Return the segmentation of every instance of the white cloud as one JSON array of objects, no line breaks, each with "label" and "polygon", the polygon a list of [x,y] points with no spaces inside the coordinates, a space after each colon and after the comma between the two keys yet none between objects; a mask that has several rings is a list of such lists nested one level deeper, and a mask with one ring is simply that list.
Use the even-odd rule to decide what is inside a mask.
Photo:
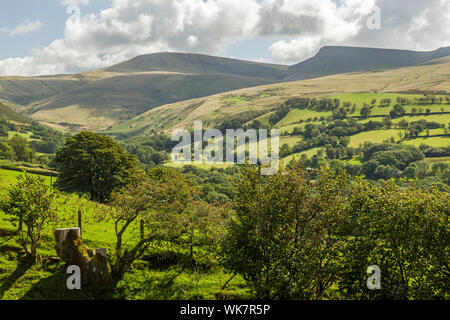
[{"label": "white cloud", "polygon": [[39,21],[32,21],[28,20],[13,29],[7,28],[0,28],[0,31],[9,33],[11,37],[21,36],[22,35],[36,31],[42,28],[43,24]]},{"label": "white cloud", "polygon": [[61,4],[66,5],[64,6],[77,5],[88,5],[90,1],[91,0],[60,0]]},{"label": "white cloud", "polygon": [[[215,54],[234,42],[259,37],[280,38],[268,48],[275,62],[294,63],[311,56],[323,45],[340,44],[431,50],[450,42],[450,0],[418,0],[402,1],[380,0],[210,0],[113,0],[111,7],[96,14],[87,14],[78,19],[69,19],[66,23],[64,37],[54,41],[47,46],[37,50],[29,57],[0,60],[0,74],[10,74],[27,75],[72,72],[99,68],[123,61],[138,55],[161,51],[176,51]],[[369,30],[365,25],[375,4],[381,8],[382,20],[382,30]],[[61,0],[65,4],[87,4],[89,0]]]},{"label": "white cloud", "polygon": [[321,46],[332,43],[337,43],[348,40],[358,34],[359,30],[363,27],[364,20],[371,11],[375,3],[375,0],[353,0],[341,1],[339,5],[330,0],[315,1],[301,0],[291,0],[279,1],[271,0],[265,2],[270,4],[262,9],[266,11],[267,19],[262,19],[263,29],[271,35],[288,35],[295,38],[288,40],[281,40],[274,43],[269,49],[275,61],[294,63],[309,57]]}]

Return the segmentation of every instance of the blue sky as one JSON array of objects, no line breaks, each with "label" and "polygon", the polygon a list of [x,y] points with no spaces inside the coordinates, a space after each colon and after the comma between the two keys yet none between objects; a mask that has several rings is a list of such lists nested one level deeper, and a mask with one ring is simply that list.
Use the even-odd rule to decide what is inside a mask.
[{"label": "blue sky", "polygon": [[[0,43],[8,43],[0,52],[0,59],[26,56],[32,54],[32,50],[50,43],[54,40],[63,37],[64,33],[65,22],[70,15],[66,11],[69,6],[57,0],[16,0],[12,3],[0,2],[0,28],[4,27],[12,29],[28,21],[40,21],[44,26],[35,32],[31,32],[22,36],[11,37],[7,32],[0,32]],[[254,37],[253,38],[237,41],[217,52],[218,55],[243,59],[258,59],[270,61],[271,57],[268,47],[279,38]],[[107,9],[111,4],[111,0],[96,0],[80,6],[82,14],[94,13],[98,14],[102,10]]]},{"label": "blue sky", "polygon": [[[324,45],[342,45],[363,46],[418,50],[431,50],[450,45],[450,0],[324,0],[318,1],[300,0],[74,0],[1,0],[0,5],[0,75],[33,75],[78,72],[96,69],[126,60],[138,55],[162,51],[202,53],[242,59],[275,63],[294,64],[312,56]],[[79,19],[71,19],[66,8],[75,4],[81,13]]]},{"label": "blue sky", "polygon": [[[55,39],[63,37],[65,22],[69,16],[66,12],[68,6],[63,4],[58,0],[16,0],[12,1],[2,0],[0,3],[0,28],[6,28],[13,29],[27,21],[40,21],[43,25],[41,29],[20,36],[12,37],[6,32],[0,32],[0,43],[5,44],[1,46],[0,55],[0,59],[25,56],[31,54],[31,50],[37,47],[44,46],[50,43]],[[90,2],[87,6],[82,6],[82,10],[86,12],[99,12],[109,6],[111,2],[110,0],[96,0]]]}]

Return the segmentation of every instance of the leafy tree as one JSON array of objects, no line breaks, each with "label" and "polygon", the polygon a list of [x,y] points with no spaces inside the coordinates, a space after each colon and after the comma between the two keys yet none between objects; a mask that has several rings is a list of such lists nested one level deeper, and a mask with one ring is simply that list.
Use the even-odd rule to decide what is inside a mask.
[{"label": "leafy tree", "polygon": [[8,127],[4,124],[0,124],[0,137],[8,137]]},{"label": "leafy tree", "polygon": [[125,185],[132,180],[136,172],[138,171],[135,157],[126,153],[125,149],[115,142],[109,137],[100,135],[90,132],[82,132],[67,140],[65,144],[56,154],[55,162],[59,169],[59,175],[55,186],[64,191],[71,192],[86,193],[90,195],[92,199],[104,202],[108,200],[112,191]]},{"label": "leafy tree", "polygon": [[33,150],[29,148],[28,144],[27,139],[17,134],[16,134],[10,139],[9,144],[13,150],[14,156],[14,160],[18,161],[22,161],[31,162],[34,156],[34,152]]},{"label": "leafy tree", "polygon": [[[353,185],[352,197],[349,198],[348,212],[352,222],[350,226],[353,237],[349,237],[342,253],[342,262],[345,267],[338,285],[345,297],[353,299],[449,299],[450,272],[448,262],[450,258],[448,245],[449,233],[448,215],[450,199],[448,194],[435,190],[429,191],[413,188],[403,188],[390,181],[380,186],[374,186],[366,181],[358,180]],[[367,275],[366,270],[369,265],[378,265],[381,270],[381,290],[368,290],[366,286]]]},{"label": "leafy tree", "polygon": [[9,144],[8,144],[4,142],[0,142],[0,159],[8,160],[12,160],[13,156],[13,151]]},{"label": "leafy tree", "polygon": [[[31,258],[33,262],[36,262],[37,254],[44,228],[47,224],[55,215],[54,199],[58,193],[52,187],[47,185],[42,177],[35,177],[28,174],[24,176],[19,176],[17,184],[10,187],[7,191],[6,199],[0,201],[0,209],[12,217],[11,221],[25,224],[26,228],[26,237],[21,242],[24,249]],[[19,230],[22,228],[19,225]]]},{"label": "leafy tree", "polygon": [[363,107],[360,111],[360,113],[363,118],[367,118],[369,117],[371,113],[371,109],[368,107],[367,106]]},{"label": "leafy tree", "polygon": [[346,179],[345,175],[334,175],[327,171],[322,172],[316,185],[297,167],[279,171],[275,176],[261,177],[259,169],[246,168],[236,183],[236,196],[234,208],[236,214],[227,227],[227,233],[221,245],[222,263],[228,270],[242,275],[253,290],[257,298],[274,299],[318,299],[323,297],[325,291],[336,281],[340,266],[337,256],[341,242],[340,232],[346,224],[343,219],[343,189]]},{"label": "leafy tree", "polygon": [[284,157],[292,153],[291,147],[289,145],[285,143],[285,145],[284,143],[280,149],[280,156],[283,157]]},{"label": "leafy tree", "polygon": [[[173,241],[180,238],[183,233],[183,219],[182,214],[186,209],[192,198],[194,190],[182,174],[172,169],[162,168],[156,168],[149,171],[149,175],[142,175],[133,183],[126,186],[121,190],[112,194],[112,206],[118,209],[111,214],[115,224],[116,244],[116,260],[114,266],[115,273],[121,275],[128,270],[133,262],[144,254],[148,247],[160,241]],[[140,219],[145,223],[145,233],[129,248],[123,248],[126,233],[130,231]],[[139,235],[136,231],[134,234]]]}]

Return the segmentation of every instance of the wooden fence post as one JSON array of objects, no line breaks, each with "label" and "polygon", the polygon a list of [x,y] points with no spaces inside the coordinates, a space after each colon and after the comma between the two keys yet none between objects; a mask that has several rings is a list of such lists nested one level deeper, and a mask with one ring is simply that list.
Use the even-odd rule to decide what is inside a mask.
[{"label": "wooden fence post", "polygon": [[80,230],[80,239],[82,236],[82,214],[80,209],[78,212],[78,226]]}]

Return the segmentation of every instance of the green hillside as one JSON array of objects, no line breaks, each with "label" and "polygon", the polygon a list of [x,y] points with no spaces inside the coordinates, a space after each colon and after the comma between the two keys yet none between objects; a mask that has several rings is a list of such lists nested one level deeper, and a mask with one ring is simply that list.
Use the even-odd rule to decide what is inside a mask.
[{"label": "green hillside", "polygon": [[127,120],[158,106],[166,104],[214,94],[219,92],[235,90],[241,88],[265,84],[269,82],[264,79],[253,78],[230,75],[204,74],[147,74],[143,73],[134,75],[121,75],[96,81],[89,85],[84,86],[62,93],[25,110],[33,119],[50,124],[54,124],[64,127],[71,125],[78,132],[77,128],[96,130]]},{"label": "green hillside", "polygon": [[[244,116],[250,117],[246,122],[261,118],[283,105],[286,101],[303,97],[315,98],[334,97],[340,96],[343,102],[349,97],[352,105],[356,103],[358,107],[358,113],[364,102],[370,103],[373,97],[386,98],[396,98],[400,93],[427,92],[450,92],[450,58],[436,59],[434,64],[373,72],[345,74],[307,80],[268,85],[219,94],[203,98],[184,101],[159,107],[112,127],[104,132],[115,136],[126,135],[130,137],[144,136],[156,133],[169,133],[176,128],[190,128],[195,120],[201,120],[208,123],[211,128],[227,120]],[[330,111],[319,114],[317,110],[303,110],[294,112],[304,120],[330,116]],[[280,127],[291,126],[293,121],[286,119],[280,122]],[[387,112],[383,109],[376,108],[372,112],[373,117],[376,113],[380,116]],[[353,94],[346,98],[345,94]],[[413,108],[408,105],[404,108]]]},{"label": "green hillside", "polygon": [[4,118],[8,120],[23,123],[29,122],[30,120],[16,112],[13,108],[14,108],[14,105],[6,101],[0,101],[0,118]]},{"label": "green hillside", "polygon": [[[437,59],[450,55],[449,48],[444,48],[431,52],[420,52],[366,48],[336,47],[324,47],[315,57],[290,67],[286,66],[260,63],[195,54],[175,53],[159,53],[144,55],[104,69],[71,75],[59,75],[40,77],[0,77],[0,98],[19,105],[18,112],[58,129],[73,132],[84,130],[101,130],[133,118],[155,108],[169,104],[231,91],[271,84],[270,91],[279,86],[285,89],[290,88],[296,90],[297,94],[306,93],[311,94],[357,92],[357,87],[361,91],[384,91],[416,89],[423,84],[430,90],[446,90],[439,86],[441,77],[435,74],[420,74],[419,78],[407,76],[398,78],[391,75],[388,69],[410,66],[418,66],[417,72],[422,73],[421,69],[427,72],[440,63]],[[315,78],[319,78],[329,84],[324,86],[316,82],[288,85],[286,81]],[[330,75],[365,71],[358,74],[349,74],[353,79],[343,80],[342,75],[332,78],[326,77]],[[261,95],[257,92],[250,90],[243,92],[250,96]],[[294,93],[280,91],[279,95],[288,98]],[[372,76],[370,80],[365,76],[361,80],[356,78],[369,72]],[[232,107],[243,107],[246,103],[231,103]],[[330,79],[344,82],[331,84]],[[379,79],[379,73],[388,77]],[[407,83],[408,78],[416,84]],[[221,115],[228,115],[228,110]]]}]

